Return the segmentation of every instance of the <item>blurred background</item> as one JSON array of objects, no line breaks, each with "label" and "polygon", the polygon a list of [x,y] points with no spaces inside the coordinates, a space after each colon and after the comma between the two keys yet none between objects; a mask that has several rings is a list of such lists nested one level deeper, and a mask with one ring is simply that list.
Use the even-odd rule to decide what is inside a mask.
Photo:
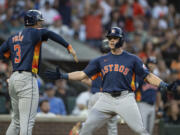
[{"label": "blurred background", "polygon": [[[52,41],[45,42],[42,46],[42,59],[38,78],[38,82],[40,97],[39,112],[37,117],[49,117],[51,118],[59,116],[87,117],[87,103],[91,95],[89,87],[77,81],[58,80],[54,82],[50,80],[45,79],[42,73],[47,69],[54,69],[58,65],[63,72],[70,72],[84,69],[90,60],[102,55],[103,51],[102,44],[106,33],[109,28],[116,26],[123,28],[126,35],[126,42],[124,46],[124,49],[139,56],[144,61],[142,62],[147,63],[147,59],[152,57],[156,59],[155,65],[152,69],[152,72],[164,80],[169,83],[176,80],[180,80],[180,1],[176,0],[0,0],[0,41],[1,45],[11,34],[21,31],[24,27],[23,23],[24,23],[23,17],[25,12],[30,9],[37,9],[41,11],[45,20],[44,23],[44,27],[59,34],[69,42],[77,52],[80,62],[76,64],[66,50]],[[180,83],[177,83],[176,89],[172,92],[161,93],[159,100],[160,104],[156,109],[156,117],[154,134],[167,135],[180,135]],[[11,73],[11,63],[7,60],[0,60],[0,115],[6,117],[11,115],[11,108],[10,99],[8,93],[8,89],[7,80]],[[68,134],[72,125],[60,134]],[[0,135],[7,127],[0,126]],[[46,116],[41,115],[41,112],[48,112]],[[0,125],[4,125],[1,122],[1,118],[0,116]]]}]

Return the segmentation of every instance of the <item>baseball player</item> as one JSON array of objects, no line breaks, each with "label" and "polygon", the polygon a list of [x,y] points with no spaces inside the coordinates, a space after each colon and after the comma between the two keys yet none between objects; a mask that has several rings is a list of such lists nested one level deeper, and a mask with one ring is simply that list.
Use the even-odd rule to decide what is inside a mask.
[{"label": "baseball player", "polygon": [[[160,96],[155,96],[158,94],[160,94],[161,93],[157,91],[158,88],[150,84],[149,84],[143,80],[139,79],[135,79],[137,80],[138,88],[135,93],[136,93],[136,101],[138,102],[138,106],[142,117],[143,123],[147,131],[152,135],[153,131],[155,117],[155,113],[156,107],[159,108],[160,106],[160,100],[161,102]],[[157,61],[156,60],[154,57],[149,57],[147,60],[146,64],[148,69],[152,72],[153,72],[153,70],[156,66]],[[156,102],[157,101],[159,102]]]},{"label": "baseball player", "polygon": [[112,27],[107,34],[109,45],[111,52],[105,55],[92,60],[83,71],[77,71],[69,73],[62,73],[57,69],[54,71],[46,71],[45,73],[48,78],[53,79],[58,79],[60,78],[72,80],[81,80],[85,78],[93,75],[100,72],[102,75],[103,82],[102,83],[102,95],[100,98],[92,108],[84,125],[79,135],[92,135],[94,131],[104,125],[105,122],[117,114],[121,116],[125,121],[129,127],[139,135],[150,135],[146,130],[143,125],[141,116],[135,99],[134,92],[136,88],[135,85],[135,81],[136,75],[143,79],[144,79],[149,83],[155,86],[160,87],[161,90],[167,89],[169,85],[163,81],[158,77],[148,71],[148,70],[144,65],[142,61],[136,56],[130,53],[123,50],[122,48],[124,41],[124,33],[122,29],[117,27]]},{"label": "baseball player", "polygon": [[[91,91],[92,95],[89,100],[88,103],[88,111],[90,111],[90,110],[94,105],[100,97],[101,95],[101,85],[102,81],[101,74],[98,74],[100,73],[94,75],[90,78],[86,78],[80,81],[86,84],[90,87],[91,87]],[[107,124],[108,128],[108,135],[118,135],[117,122],[118,119],[117,116],[112,117],[110,120],[109,120]],[[109,52],[110,50],[110,49],[107,43],[108,40],[103,40],[103,43],[101,47],[101,52],[103,52],[105,54]]]},{"label": "baseball player", "polygon": [[[101,74],[99,73],[96,74],[91,77],[91,80],[90,78],[86,78],[81,81],[91,87],[91,93],[93,94],[90,98],[88,104],[88,110],[90,111],[91,109],[95,104],[98,100],[102,94],[101,92],[102,92],[101,84],[102,82]],[[117,123],[118,119],[117,116],[112,117],[110,120],[109,120],[107,124],[108,128],[108,135],[118,135]],[[110,49],[107,43],[107,40],[103,40],[103,43],[101,47],[101,51],[105,54],[109,52],[110,50]]]},{"label": "baseball player", "polygon": [[41,45],[43,41],[47,41],[49,38],[67,48],[69,52],[73,55],[75,60],[78,61],[76,54],[74,50],[69,43],[68,43],[61,37],[53,32],[43,28],[41,28],[43,19],[41,12],[37,10],[30,10],[26,12],[24,17],[24,21],[25,29],[24,30],[9,37],[8,40],[3,43],[0,47],[0,56],[1,58],[10,56],[12,62],[13,68],[13,72],[9,80],[9,93],[11,98],[12,110],[12,120],[10,125],[5,135],[32,135],[32,130],[34,123],[38,105],[39,95],[38,87],[36,77],[38,70],[40,59],[41,49]]}]

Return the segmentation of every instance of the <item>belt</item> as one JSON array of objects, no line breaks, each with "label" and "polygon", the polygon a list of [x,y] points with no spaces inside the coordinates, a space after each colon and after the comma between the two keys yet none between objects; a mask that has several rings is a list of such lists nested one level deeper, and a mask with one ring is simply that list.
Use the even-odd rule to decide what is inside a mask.
[{"label": "belt", "polygon": [[109,93],[112,97],[117,97],[121,96],[122,92],[123,91],[116,91],[108,92],[104,91],[105,93]]},{"label": "belt", "polygon": [[154,105],[154,102],[145,102],[148,104],[152,106]]},{"label": "belt", "polygon": [[34,73],[30,71],[22,70],[17,70],[19,71],[14,71],[12,72],[24,73],[22,72],[27,72],[32,74],[32,76],[37,77],[37,74]]}]

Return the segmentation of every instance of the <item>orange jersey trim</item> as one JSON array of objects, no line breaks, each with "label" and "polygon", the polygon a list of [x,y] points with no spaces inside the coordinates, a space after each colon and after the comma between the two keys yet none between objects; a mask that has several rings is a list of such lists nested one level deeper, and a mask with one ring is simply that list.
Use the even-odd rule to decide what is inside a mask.
[{"label": "orange jersey trim", "polygon": [[134,92],[136,90],[135,83],[135,75],[134,71],[132,76],[131,87]]},{"label": "orange jersey trim", "polygon": [[141,98],[141,93],[139,89],[136,93],[136,101],[139,102],[140,102],[142,97]]},{"label": "orange jersey trim", "polygon": [[67,49],[69,52],[72,48],[73,47],[69,44],[67,48]]},{"label": "orange jersey trim", "polygon": [[102,76],[101,72],[100,72],[96,74],[91,77],[91,80],[95,80],[96,79],[99,77],[103,78],[102,77]]},{"label": "orange jersey trim", "polygon": [[38,73],[39,60],[40,54],[40,48],[42,44],[42,42],[40,42],[35,46],[33,59],[32,64],[32,72],[36,74]]},{"label": "orange jersey trim", "polygon": [[5,58],[9,58],[10,56],[10,50],[6,52],[5,51],[4,56]]}]

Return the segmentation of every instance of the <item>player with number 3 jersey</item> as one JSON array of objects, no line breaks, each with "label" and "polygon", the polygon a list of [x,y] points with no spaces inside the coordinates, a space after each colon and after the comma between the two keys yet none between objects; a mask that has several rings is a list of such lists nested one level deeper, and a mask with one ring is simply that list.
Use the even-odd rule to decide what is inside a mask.
[{"label": "player with number 3 jersey", "polygon": [[41,55],[41,46],[43,41],[50,39],[64,46],[73,56],[76,62],[78,60],[76,54],[72,46],[61,37],[53,32],[46,29],[42,28],[42,21],[44,20],[40,11],[36,10],[30,10],[25,13],[24,20],[25,29],[20,32],[15,34],[8,38],[8,40],[3,43],[0,47],[0,58],[6,58],[10,57],[12,64],[13,68],[13,72],[9,80],[9,93],[11,98],[12,110],[12,120],[10,125],[5,135],[32,135],[32,130],[34,123],[38,105],[39,98],[39,94],[37,82],[36,77],[38,71]]}]

